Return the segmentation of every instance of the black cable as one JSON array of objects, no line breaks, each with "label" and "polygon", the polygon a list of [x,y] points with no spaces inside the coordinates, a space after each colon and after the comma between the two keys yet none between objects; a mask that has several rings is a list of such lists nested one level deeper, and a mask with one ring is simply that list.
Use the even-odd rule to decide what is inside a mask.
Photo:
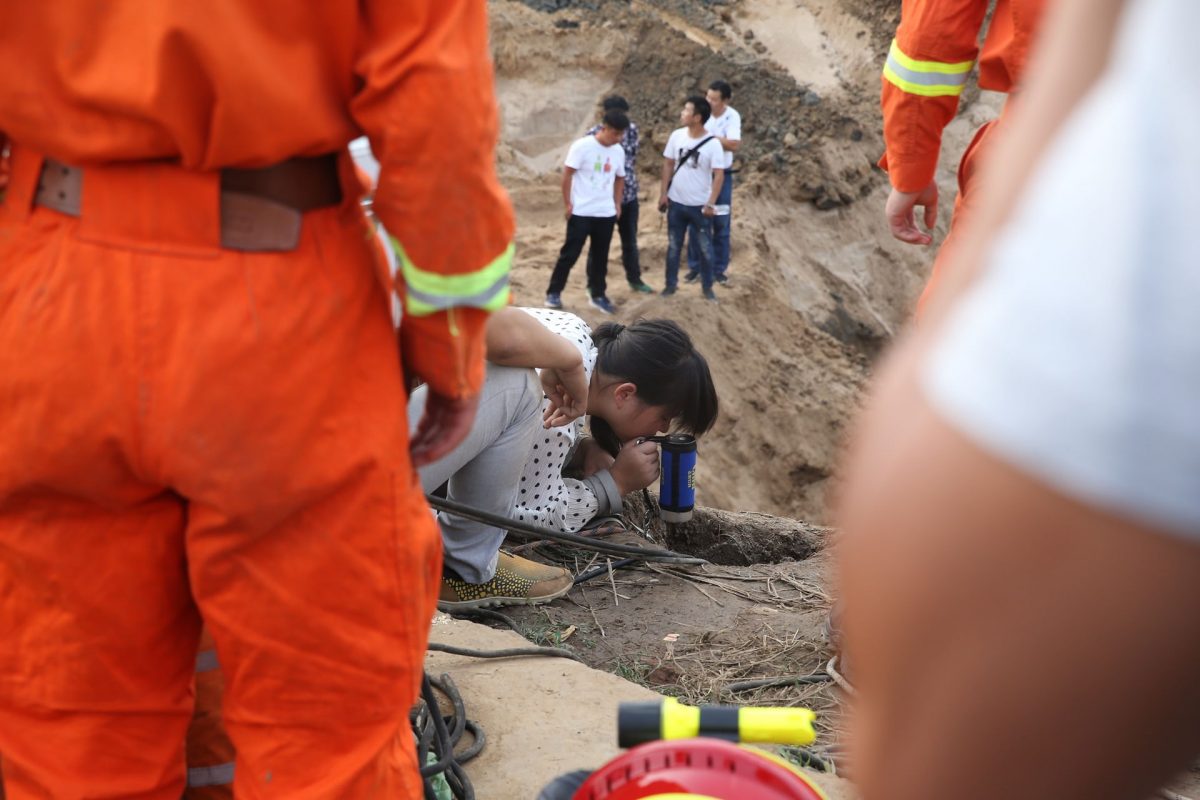
[{"label": "black cable", "polygon": [[513,619],[502,613],[488,609],[482,608],[468,608],[466,609],[456,609],[447,613],[454,618],[475,616],[495,620],[501,622],[510,628],[516,633],[524,635],[523,631]]},{"label": "black cable", "polygon": [[[438,774],[442,774],[456,800],[475,800],[474,789],[462,765],[481,752],[485,744],[485,735],[480,727],[466,718],[465,705],[450,675],[443,674],[439,680],[432,679],[423,673],[421,700],[410,719],[417,742],[417,757],[424,783],[423,792],[426,800],[437,800],[431,779]],[[449,727],[434,690],[435,688],[449,699],[453,710],[449,717]],[[465,732],[471,732],[473,744],[465,750],[456,753],[455,749]],[[427,764],[430,752],[435,756],[435,763]]]},{"label": "black cable", "polygon": [[615,543],[598,541],[592,538],[565,533],[476,509],[449,499],[427,496],[427,500],[432,507],[442,511],[506,530],[516,535],[531,539],[538,539],[570,544],[585,549],[612,555],[631,556],[650,562],[665,562],[692,565],[699,565],[707,563],[704,559],[680,554],[673,551],[643,548]]},{"label": "black cable", "polygon": [[527,656],[550,656],[568,658],[586,664],[579,656],[565,649],[549,647],[536,647],[512,648],[486,651],[460,647],[433,642],[429,642],[427,650],[477,658],[501,658]]},{"label": "black cable", "polygon": [[606,574],[611,570],[614,570],[638,563],[642,563],[643,559],[637,558],[626,558],[587,571],[576,576],[574,580],[574,586],[584,582]]}]

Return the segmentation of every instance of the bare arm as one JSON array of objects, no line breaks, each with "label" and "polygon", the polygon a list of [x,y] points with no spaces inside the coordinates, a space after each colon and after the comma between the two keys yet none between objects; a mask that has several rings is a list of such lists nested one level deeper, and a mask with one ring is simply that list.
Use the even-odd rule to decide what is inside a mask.
[{"label": "bare arm", "polygon": [[509,307],[495,312],[489,319],[486,331],[486,357],[488,361],[501,366],[536,368],[558,368],[567,369],[582,365],[582,358],[579,351],[566,339],[554,333],[531,315],[517,308]]},{"label": "bare arm", "polygon": [[573,178],[576,171],[574,168],[564,165],[561,186],[561,190],[565,208],[565,215],[568,220],[571,217],[573,210],[571,199],[571,193]]},{"label": "bare arm", "polygon": [[674,170],[675,164],[674,159],[664,158],[661,173],[661,179],[660,196],[658,206],[660,210],[665,210],[668,204],[668,190]]},{"label": "bare arm", "polygon": [[625,179],[618,176],[614,182],[614,202],[616,210],[616,217],[620,219],[625,185]]},{"label": "bare arm", "polygon": [[[1194,631],[1200,609],[1200,548],[1132,519],[1115,516],[1065,496],[982,450],[941,419],[919,390],[917,376],[937,327],[924,324],[881,371],[873,400],[860,422],[846,468],[840,515],[848,655],[861,693],[854,726],[859,780],[865,800],[924,800],[1085,797],[1102,800],[1145,796],[1200,747],[1195,720],[1200,714],[1200,638]],[[1019,115],[989,158],[992,167],[971,229],[980,240],[954,254],[960,270],[976,270],[991,230],[1006,217],[1049,138],[1091,84],[1105,61],[1121,0],[1062,0],[1046,23],[1046,44],[1038,53]],[[1056,96],[1066,107],[1051,109],[1043,105]]]},{"label": "bare arm", "polygon": [[489,318],[486,334],[486,359],[492,363],[503,366],[539,369],[543,390],[551,402],[544,414],[544,424],[548,427],[565,424],[585,414],[589,387],[580,352],[571,342],[551,331],[531,315],[519,309],[509,307],[496,312]]},{"label": "bare arm", "polygon": [[1200,614],[1200,547],[1072,501],[980,450],[937,416],[917,389],[918,351],[910,344],[888,370],[858,432],[860,442],[849,460],[839,518],[847,656],[860,695],[854,727],[856,775],[864,800],[1047,800],[1073,797],[1108,800],[1145,797],[1200,747],[1200,682],[1200,639],[1194,625]]},{"label": "bare arm", "polygon": [[713,216],[716,211],[716,198],[721,197],[721,185],[725,183],[725,169],[713,169],[713,190],[708,197],[708,203],[704,204],[704,209],[701,213],[707,217]]},{"label": "bare arm", "polygon": [[739,140],[722,137],[717,137],[717,140],[721,145],[725,151],[732,152],[736,152],[740,147],[741,141]]}]

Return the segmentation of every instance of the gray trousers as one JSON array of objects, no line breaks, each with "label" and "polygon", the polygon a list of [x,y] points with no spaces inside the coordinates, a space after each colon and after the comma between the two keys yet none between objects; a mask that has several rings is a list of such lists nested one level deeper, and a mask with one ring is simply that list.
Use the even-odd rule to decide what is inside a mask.
[{"label": "gray trousers", "polygon": [[[487,364],[485,381],[474,422],[467,438],[442,459],[419,469],[423,489],[428,493],[448,481],[448,499],[503,516],[510,516],[516,500],[520,479],[532,448],[534,435],[541,429],[542,389],[534,370]],[[504,530],[439,512],[444,548],[444,562],[466,582],[483,584],[494,576],[500,546],[506,534]],[[428,387],[422,386],[409,399],[408,412],[410,432],[415,429],[425,405]]]}]

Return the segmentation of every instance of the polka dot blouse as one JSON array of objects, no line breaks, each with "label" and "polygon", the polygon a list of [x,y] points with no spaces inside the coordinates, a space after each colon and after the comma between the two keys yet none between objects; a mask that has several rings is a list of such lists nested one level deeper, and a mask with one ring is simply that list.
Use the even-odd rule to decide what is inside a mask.
[{"label": "polka dot blouse", "polygon": [[[577,531],[597,514],[599,503],[593,491],[581,481],[564,477],[562,470],[576,443],[583,434],[586,418],[580,418],[567,425],[539,431],[535,436],[534,443],[521,478],[516,502],[512,516],[518,519],[568,533]],[[569,340],[581,353],[586,380],[590,380],[596,363],[597,351],[592,341],[590,327],[577,315],[555,310],[522,308],[553,332]],[[543,412],[551,401],[544,399]]]}]

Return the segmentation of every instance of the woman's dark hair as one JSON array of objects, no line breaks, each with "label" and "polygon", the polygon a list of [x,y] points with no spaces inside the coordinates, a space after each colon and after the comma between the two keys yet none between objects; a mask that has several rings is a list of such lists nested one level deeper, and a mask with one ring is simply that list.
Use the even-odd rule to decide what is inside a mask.
[{"label": "woman's dark hair", "polygon": [[[629,326],[611,322],[602,324],[593,331],[592,338],[597,350],[596,370],[608,376],[635,384],[638,398],[649,405],[667,407],[676,429],[699,436],[711,429],[717,418],[719,409],[716,390],[706,360],[695,348],[689,335],[674,321],[662,319],[640,320]],[[621,444],[608,422],[594,415],[591,419],[592,436],[604,449],[615,455]]]}]

